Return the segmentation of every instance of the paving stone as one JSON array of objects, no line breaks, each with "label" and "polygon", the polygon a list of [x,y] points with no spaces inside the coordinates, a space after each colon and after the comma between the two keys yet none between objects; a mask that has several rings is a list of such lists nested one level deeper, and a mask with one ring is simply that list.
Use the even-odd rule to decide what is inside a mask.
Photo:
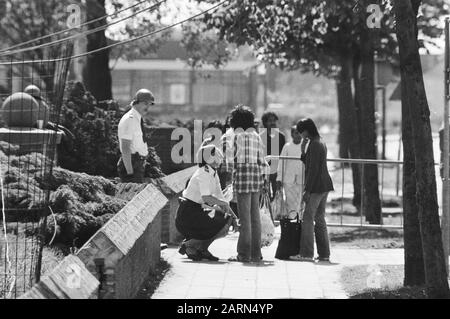
[{"label": "paving stone", "polygon": [[[335,299],[348,298],[340,282],[340,273],[344,266],[375,264],[381,264],[386,265],[403,263],[403,249],[380,249],[376,250],[345,248],[333,248],[332,253],[332,263],[313,263],[277,260],[273,258],[277,244],[277,240],[269,247],[263,249],[265,263],[259,264],[246,264],[226,261],[229,256],[235,255],[238,234],[233,233],[225,238],[215,241],[210,248],[211,252],[223,259],[218,263],[206,262],[192,262],[184,256],[179,255],[176,247],[170,247],[162,252],[162,257],[171,264],[171,269],[155,293],[154,298],[169,298],[186,295],[186,298],[228,298],[233,299],[276,298],[309,299],[324,298]],[[184,289],[180,289],[181,282]],[[188,291],[185,286],[189,285]]]}]

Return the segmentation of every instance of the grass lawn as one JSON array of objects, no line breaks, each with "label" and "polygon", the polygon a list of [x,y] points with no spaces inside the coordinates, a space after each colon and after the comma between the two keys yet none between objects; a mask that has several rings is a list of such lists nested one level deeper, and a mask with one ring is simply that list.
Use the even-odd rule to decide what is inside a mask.
[{"label": "grass lawn", "polygon": [[157,266],[154,272],[151,272],[146,280],[142,286],[138,294],[135,299],[150,299],[157,288],[167,272],[170,268],[170,264],[165,261],[164,259],[160,259],[160,261]]},{"label": "grass lawn", "polygon": [[335,247],[355,248],[368,249],[404,248],[403,237],[403,230],[371,229],[357,229],[341,228],[329,227],[329,234],[331,245]]},{"label": "grass lawn", "polygon": [[376,267],[365,265],[344,267],[341,273],[341,282],[346,293],[348,293],[351,299],[426,299],[427,295],[424,288],[420,287],[403,287],[404,269],[404,265],[380,265]]}]

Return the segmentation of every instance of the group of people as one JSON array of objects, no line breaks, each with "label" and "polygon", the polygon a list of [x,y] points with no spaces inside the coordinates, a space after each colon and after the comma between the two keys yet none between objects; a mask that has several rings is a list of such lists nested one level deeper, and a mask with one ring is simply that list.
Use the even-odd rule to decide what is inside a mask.
[{"label": "group of people", "polygon": [[[311,119],[303,119],[291,128],[292,142],[286,143],[285,135],[276,128],[278,118],[275,113],[268,112],[263,115],[262,120],[264,129],[258,132],[254,114],[248,106],[238,105],[232,109],[224,126],[218,120],[207,126],[220,129],[222,134],[219,138],[210,135],[205,138],[197,153],[197,169],[188,182],[179,200],[179,206],[175,222],[178,230],[185,238],[179,249],[179,253],[195,261],[203,260],[218,261],[218,257],[214,256],[208,249],[213,241],[227,235],[231,226],[239,230],[237,254],[227,260],[247,263],[262,261],[261,236],[260,198],[263,189],[269,189],[271,201],[279,191],[284,191],[286,198],[286,206],[284,218],[296,218],[298,213],[302,215],[302,232],[299,253],[289,258],[301,261],[314,261],[314,236],[317,244],[318,260],[329,261],[330,253],[329,242],[325,216],[325,209],[328,192],[333,191],[333,184],[327,168],[327,149],[320,136],[316,126]],[[145,110],[156,102],[150,90],[140,89],[131,104],[131,109],[120,121],[118,130],[120,147],[122,155],[117,167],[122,180],[139,182],[141,178],[141,162],[147,151],[142,128],[142,115]],[[272,159],[267,155],[275,155]]]}]

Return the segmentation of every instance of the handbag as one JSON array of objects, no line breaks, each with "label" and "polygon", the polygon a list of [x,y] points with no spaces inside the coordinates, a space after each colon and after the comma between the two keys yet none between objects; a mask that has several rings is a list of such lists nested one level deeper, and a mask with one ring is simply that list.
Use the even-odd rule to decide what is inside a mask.
[{"label": "handbag", "polygon": [[283,260],[288,260],[290,256],[296,255],[300,252],[301,229],[302,223],[297,213],[297,219],[292,219],[284,218],[280,221],[281,233],[276,252],[275,258]]},{"label": "handbag", "polygon": [[302,230],[302,223],[305,207],[305,206],[302,200],[300,203],[300,211],[297,215],[295,219],[283,218],[280,222],[281,233],[277,248],[275,255],[275,258],[283,260],[288,260],[290,256],[298,255],[300,251],[301,236]]}]

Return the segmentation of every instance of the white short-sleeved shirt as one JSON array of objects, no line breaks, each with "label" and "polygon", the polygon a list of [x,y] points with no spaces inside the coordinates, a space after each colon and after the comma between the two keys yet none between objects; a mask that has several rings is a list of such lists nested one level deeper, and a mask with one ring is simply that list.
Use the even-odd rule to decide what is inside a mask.
[{"label": "white short-sleeved shirt", "polygon": [[186,189],[183,191],[182,196],[190,200],[199,204],[205,204],[201,196],[206,196],[211,195],[221,200],[228,202],[225,198],[222,192],[219,178],[214,169],[213,169],[207,165],[197,169],[191,178]]},{"label": "white short-sleeved shirt", "polygon": [[147,143],[144,143],[143,138],[143,133],[141,127],[141,119],[142,117],[136,109],[132,107],[121,119],[118,126],[118,131],[119,147],[122,154],[122,139],[129,140],[131,141],[131,150],[132,154],[138,153],[142,156],[148,156],[148,148]]}]

